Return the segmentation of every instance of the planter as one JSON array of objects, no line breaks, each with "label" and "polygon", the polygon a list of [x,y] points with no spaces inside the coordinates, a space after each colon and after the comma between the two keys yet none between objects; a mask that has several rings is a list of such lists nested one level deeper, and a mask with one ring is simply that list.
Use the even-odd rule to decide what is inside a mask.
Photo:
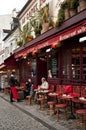
[{"label": "planter", "polygon": [[71,0],[66,0],[67,3],[71,2],[69,1]]},{"label": "planter", "polygon": [[79,6],[78,10],[79,12],[85,9],[86,9],[86,0],[79,0]]},{"label": "planter", "polygon": [[42,26],[42,30],[41,33],[42,33],[46,32],[49,28],[49,23],[47,22],[45,24],[44,22]]},{"label": "planter", "polygon": [[74,16],[74,14],[75,16],[77,12],[76,9],[70,9],[70,17]]},{"label": "planter", "polygon": [[65,20],[69,19],[70,17],[69,9],[66,8],[64,12],[65,14]]},{"label": "planter", "polygon": [[23,42],[21,41],[17,41],[17,46],[22,46],[23,44]]},{"label": "planter", "polygon": [[34,38],[28,37],[27,38],[28,42],[32,40]]}]

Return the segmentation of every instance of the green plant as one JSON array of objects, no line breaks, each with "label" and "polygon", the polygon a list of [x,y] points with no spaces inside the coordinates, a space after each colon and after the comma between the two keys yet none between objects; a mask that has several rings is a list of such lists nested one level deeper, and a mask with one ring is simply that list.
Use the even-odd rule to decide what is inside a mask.
[{"label": "green plant", "polygon": [[20,38],[23,42],[23,45],[28,42],[27,36],[28,37],[32,37],[33,39],[33,36],[31,34],[31,27],[29,26],[28,25],[27,23],[23,28],[22,31],[20,27],[19,28],[19,40]]},{"label": "green plant", "polygon": [[70,4],[69,8],[72,9],[76,9],[77,8],[79,4],[79,0],[71,0],[70,3]]},{"label": "green plant", "polygon": [[47,5],[41,9],[40,10],[40,14],[42,18],[41,18],[43,22],[49,22],[50,18],[49,17],[49,4],[45,4]]},{"label": "green plant", "polygon": [[63,1],[61,4],[58,14],[56,24],[57,27],[61,25],[61,24],[65,19],[65,10],[68,9],[69,9],[70,3],[66,1]]},{"label": "green plant", "polygon": [[30,25],[34,30],[36,36],[40,34],[41,34],[42,26],[42,24],[39,16],[38,13],[35,13],[35,15],[30,17],[29,16]]},{"label": "green plant", "polygon": [[61,8],[63,9],[67,9],[68,8],[69,10],[69,2],[65,1],[64,0],[61,4]]},{"label": "green plant", "polygon": [[22,46],[23,42],[22,41],[18,41],[16,42],[18,46]]},{"label": "green plant", "polygon": [[58,18],[56,22],[56,27],[60,26],[62,22],[63,22],[65,18],[64,13],[64,8],[62,8],[62,5],[58,13],[58,17],[57,15]]},{"label": "green plant", "polygon": [[50,17],[49,26],[50,27],[55,27],[55,23]]}]

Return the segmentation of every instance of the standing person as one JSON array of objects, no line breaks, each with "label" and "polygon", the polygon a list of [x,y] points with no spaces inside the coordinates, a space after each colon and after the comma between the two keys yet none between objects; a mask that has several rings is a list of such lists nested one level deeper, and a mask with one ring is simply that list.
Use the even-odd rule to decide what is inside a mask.
[{"label": "standing person", "polygon": [[18,101],[19,101],[19,97],[17,91],[15,87],[15,79],[13,74],[12,73],[9,80],[10,90],[10,102],[13,102],[13,98],[17,100]]},{"label": "standing person", "polygon": [[33,83],[30,77],[26,83],[26,90],[24,92],[24,98],[27,98],[25,97],[29,95],[32,96],[33,92]]}]

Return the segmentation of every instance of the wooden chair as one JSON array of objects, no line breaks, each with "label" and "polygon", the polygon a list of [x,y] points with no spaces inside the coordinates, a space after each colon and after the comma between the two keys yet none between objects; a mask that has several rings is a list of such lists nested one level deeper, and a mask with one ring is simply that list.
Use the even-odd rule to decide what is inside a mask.
[{"label": "wooden chair", "polygon": [[40,98],[42,97],[38,98],[37,99],[37,100],[39,104],[39,109],[43,109],[44,107],[44,98]]},{"label": "wooden chair", "polygon": [[49,92],[54,92],[55,86],[52,84],[50,84],[49,87]]},{"label": "wooden chair", "polygon": [[86,86],[81,86],[81,97],[85,97],[86,99]]},{"label": "wooden chair", "polygon": [[79,119],[81,119],[77,117],[81,116],[82,117],[82,121],[81,121],[84,128],[84,130],[86,130],[86,109],[80,109],[76,110],[76,128],[79,124],[80,122]]},{"label": "wooden chair", "polygon": [[85,98],[85,100],[80,100],[81,108],[85,108],[84,107],[86,104],[86,86],[81,86],[81,97]]},{"label": "wooden chair", "polygon": [[29,105],[31,105],[31,96],[29,95],[30,96],[26,96],[28,106]]},{"label": "wooden chair", "polygon": [[48,103],[50,111],[50,115],[51,117],[54,111],[56,102],[52,101],[49,101]]},{"label": "wooden chair", "polygon": [[79,107],[80,103],[79,97],[80,97],[81,90],[80,86],[73,86],[73,93],[71,95],[75,97],[72,99],[72,104],[74,112],[75,111],[77,107],[76,105],[78,105],[79,108],[80,106]]},{"label": "wooden chair", "polygon": [[57,96],[58,102],[60,102],[62,93],[63,93],[63,89],[62,91],[63,86],[61,85],[56,85],[56,93],[59,95]]},{"label": "wooden chair", "polygon": [[59,121],[59,109],[64,109],[64,114],[67,120],[67,104],[63,103],[65,104],[56,104],[55,106],[57,114],[56,115],[57,121]]},{"label": "wooden chair", "polygon": [[51,100],[49,96],[48,95],[49,93],[53,93],[55,88],[56,87],[52,84],[49,84],[49,86],[48,93],[44,95],[45,97],[46,100],[47,98],[47,102]]}]

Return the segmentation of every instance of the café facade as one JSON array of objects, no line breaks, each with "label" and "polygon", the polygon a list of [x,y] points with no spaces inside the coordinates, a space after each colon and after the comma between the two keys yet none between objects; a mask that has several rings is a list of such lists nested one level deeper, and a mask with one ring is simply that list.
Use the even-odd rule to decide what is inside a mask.
[{"label": "caf\u00e9 facade", "polygon": [[41,78],[44,77],[46,78],[50,85],[51,84],[57,85],[59,84],[63,84],[63,85],[67,84],[80,85],[78,86],[86,85],[86,16],[86,9],[66,20],[62,23],[60,27],[57,27],[53,28],[38,36],[31,41],[21,47],[16,49],[14,52],[14,56],[17,62],[18,62],[19,74],[19,78],[21,83],[25,83],[26,82],[28,78],[32,78],[33,81],[35,85],[40,84],[41,82]]}]

